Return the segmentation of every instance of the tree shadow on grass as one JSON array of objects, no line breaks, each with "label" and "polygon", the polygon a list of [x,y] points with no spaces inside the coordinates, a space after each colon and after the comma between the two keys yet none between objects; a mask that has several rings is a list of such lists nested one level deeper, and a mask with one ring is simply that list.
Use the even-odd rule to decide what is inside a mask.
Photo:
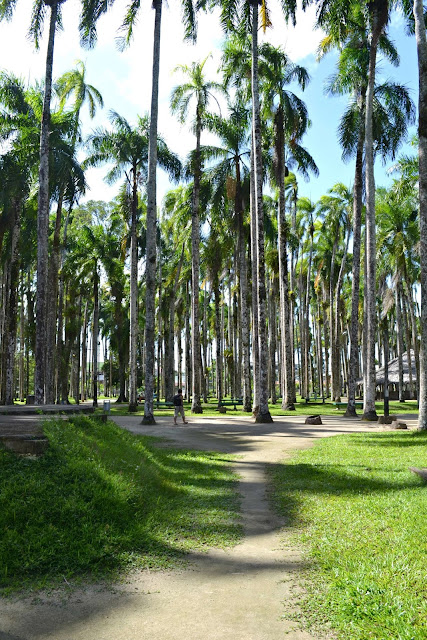
[{"label": "tree shadow on grass", "polygon": [[[5,569],[0,576],[0,588],[15,588],[24,583],[33,583],[84,575],[100,577],[131,567],[166,568],[182,562],[187,550],[205,545],[225,545],[233,543],[238,537],[236,480],[218,459],[220,455],[158,449],[147,439],[133,436],[113,425],[97,424],[86,417],[65,424],[52,422],[45,426],[51,445],[45,456],[32,463],[6,453],[2,454],[3,470],[0,477],[4,507],[0,522],[7,532],[0,550],[0,565]],[[11,509],[5,508],[9,499]]]}]

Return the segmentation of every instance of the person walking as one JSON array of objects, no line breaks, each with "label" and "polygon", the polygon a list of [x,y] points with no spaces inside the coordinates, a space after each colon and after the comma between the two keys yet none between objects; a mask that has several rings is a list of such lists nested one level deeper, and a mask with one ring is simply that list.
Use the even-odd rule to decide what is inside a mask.
[{"label": "person walking", "polygon": [[178,389],[178,393],[174,396],[173,400],[174,406],[174,424],[177,425],[177,419],[178,415],[181,415],[184,424],[188,424],[188,423],[185,418],[185,416],[183,404],[183,398],[182,389]]}]

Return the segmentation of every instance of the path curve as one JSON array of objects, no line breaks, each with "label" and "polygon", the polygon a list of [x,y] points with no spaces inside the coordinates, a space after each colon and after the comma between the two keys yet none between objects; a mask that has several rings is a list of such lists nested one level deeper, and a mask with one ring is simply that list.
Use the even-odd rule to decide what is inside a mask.
[{"label": "path curve", "polygon": [[0,601],[0,640],[278,640],[285,637],[289,640],[313,640],[313,636],[295,628],[295,624],[283,618],[283,602],[289,599],[298,581],[297,576],[302,561],[297,551],[283,546],[280,536],[281,520],[271,511],[266,495],[265,465],[277,463],[296,450],[310,446],[316,438],[357,431],[379,430],[377,423],[363,423],[358,419],[322,416],[323,426],[304,425],[304,417],[274,419],[274,424],[258,425],[248,418],[234,417],[209,418],[189,417],[189,424],[174,427],[172,418],[162,416],[154,426],[142,426],[140,416],[113,418],[117,424],[137,434],[161,436],[167,439],[165,445],[235,454],[239,456],[234,466],[240,477],[244,539],[232,549],[189,554],[190,565],[187,569],[176,571],[141,571],[131,576],[126,583],[114,587],[92,586],[67,594],[62,592],[29,598]]}]

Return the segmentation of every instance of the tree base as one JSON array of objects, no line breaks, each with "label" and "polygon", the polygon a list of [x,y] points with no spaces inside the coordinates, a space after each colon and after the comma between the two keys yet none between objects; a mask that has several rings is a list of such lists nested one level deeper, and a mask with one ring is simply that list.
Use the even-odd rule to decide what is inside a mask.
[{"label": "tree base", "polygon": [[202,414],[203,412],[203,410],[201,404],[199,404],[191,407],[191,413],[194,414]]},{"label": "tree base", "polygon": [[273,420],[269,411],[266,411],[268,412],[261,414],[259,411],[255,419],[256,424],[257,423],[271,423],[274,421]]},{"label": "tree base", "polygon": [[136,403],[129,403],[128,410],[129,413],[133,412],[137,412],[138,410],[138,404]]},{"label": "tree base", "polygon": [[346,411],[343,417],[347,417],[352,418],[358,417],[358,415],[355,408],[351,408],[347,407]]},{"label": "tree base", "polygon": [[291,402],[283,404],[282,404],[281,408],[284,410],[289,411],[296,411],[295,405]]},{"label": "tree base", "polygon": [[257,418],[257,417],[259,413],[259,406],[255,406],[251,408],[252,413],[252,417]]},{"label": "tree base", "polygon": [[377,422],[378,420],[378,416],[375,410],[371,410],[366,412],[362,415],[362,420],[364,421]]},{"label": "tree base", "polygon": [[150,415],[144,415],[144,416],[140,424],[143,425],[152,425],[156,424],[153,414],[148,414]]},{"label": "tree base", "polygon": [[120,394],[115,402],[118,403],[127,403],[128,401],[128,399],[124,396],[126,395]]},{"label": "tree base", "polygon": [[250,402],[246,404],[244,404],[243,409],[244,412],[250,413],[252,409],[251,407],[251,403]]}]

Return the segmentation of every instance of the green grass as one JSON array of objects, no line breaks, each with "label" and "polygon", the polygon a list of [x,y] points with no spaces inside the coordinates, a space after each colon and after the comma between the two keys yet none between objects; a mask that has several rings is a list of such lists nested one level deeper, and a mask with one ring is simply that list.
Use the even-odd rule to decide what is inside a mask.
[{"label": "green grass", "polygon": [[421,640],[427,638],[427,487],[420,478],[408,471],[408,466],[427,467],[427,432],[388,433],[356,434],[323,439],[311,449],[301,452],[288,463],[276,466],[272,474],[275,505],[286,517],[292,541],[301,543],[307,564],[304,594],[300,603],[302,614],[308,626],[318,630],[332,630],[338,638],[349,640]]},{"label": "green grass", "polygon": [[18,457],[0,448],[0,591],[4,594],[23,587],[40,588],[62,581],[114,576],[133,567],[166,568],[181,562],[189,550],[211,546],[226,546],[234,544],[241,536],[238,512],[237,478],[229,468],[232,458],[221,454],[156,448],[156,439],[132,435],[109,422],[105,424],[85,416],[68,421],[48,421],[44,430],[50,441],[50,447],[44,456],[37,459]]},{"label": "green grass", "polygon": [[[344,414],[345,409],[337,410],[332,404],[330,400],[324,403],[320,402],[311,402],[307,404],[302,400],[295,405],[296,411],[284,411],[279,403],[270,406],[270,412],[272,416],[303,416],[315,414],[326,415],[339,416]],[[403,403],[396,401],[390,401],[390,406],[389,410],[390,414],[418,414],[418,409],[416,401],[407,401]],[[209,403],[202,403],[203,412],[202,416],[212,416],[221,417],[221,414],[216,409],[217,402],[212,401]],[[113,398],[111,401],[111,415],[129,415],[126,404],[122,404],[116,405]],[[234,411],[232,407],[227,407],[227,415],[232,416],[250,416],[251,414],[243,412],[241,409]],[[154,406],[154,416],[173,416],[173,409],[167,410],[157,410]],[[383,402],[376,402],[376,408],[378,415],[383,415],[384,411],[384,407]],[[191,407],[190,403],[184,403],[185,414],[191,418]],[[131,415],[143,415],[144,410],[143,405],[139,405],[139,411]],[[357,412],[360,417],[362,416],[362,410],[358,409]],[[100,408],[102,411],[102,404]]]}]

